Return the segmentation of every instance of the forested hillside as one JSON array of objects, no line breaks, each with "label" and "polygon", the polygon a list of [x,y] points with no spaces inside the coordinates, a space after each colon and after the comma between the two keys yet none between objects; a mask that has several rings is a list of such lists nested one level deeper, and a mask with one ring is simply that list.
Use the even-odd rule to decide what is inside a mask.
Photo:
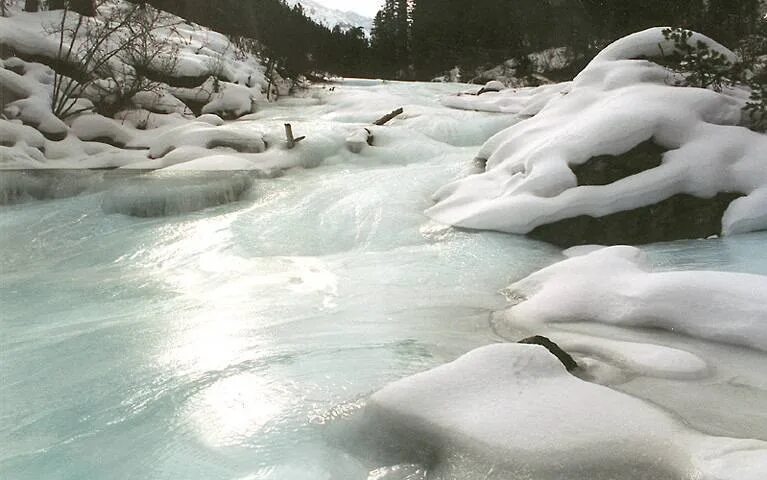
[{"label": "forested hillside", "polygon": [[387,0],[374,22],[372,49],[384,76],[428,79],[456,65],[468,72],[548,48],[569,47],[583,64],[607,44],[627,34],[657,25],[677,26],[699,31],[733,48],[741,41],[765,28],[760,15],[760,0],[681,0],[673,2],[662,0],[631,1],[619,0],[516,0],[512,1],[478,0],[469,3],[459,0]]}]

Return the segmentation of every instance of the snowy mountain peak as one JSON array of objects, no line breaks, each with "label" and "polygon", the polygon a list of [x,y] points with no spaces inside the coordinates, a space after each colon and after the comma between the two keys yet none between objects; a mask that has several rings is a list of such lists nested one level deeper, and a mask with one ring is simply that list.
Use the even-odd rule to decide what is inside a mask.
[{"label": "snowy mountain peak", "polygon": [[344,30],[357,27],[362,27],[369,36],[372,29],[372,19],[356,13],[355,12],[343,11],[326,7],[313,0],[287,0],[287,4],[291,6],[301,4],[306,14],[316,22],[332,28],[338,25]]}]

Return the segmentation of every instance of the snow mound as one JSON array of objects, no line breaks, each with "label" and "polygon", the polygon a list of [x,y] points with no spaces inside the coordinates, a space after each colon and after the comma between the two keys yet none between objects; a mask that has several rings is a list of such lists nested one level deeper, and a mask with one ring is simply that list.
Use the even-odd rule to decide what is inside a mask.
[{"label": "snow mound", "polygon": [[631,247],[610,247],[559,262],[511,285],[508,289],[512,296],[525,299],[505,312],[507,321],[532,328],[539,328],[548,324],[589,321],[631,328],[658,328],[712,341],[739,345],[767,352],[767,277],[740,273],[695,271],[677,272],[651,272],[645,262],[641,250]]},{"label": "snow mound", "polygon": [[33,128],[14,122],[0,121],[0,145],[10,147],[22,143],[28,146],[41,150],[45,150],[46,141],[43,135]]},{"label": "snow mound", "polygon": [[[605,338],[596,338],[580,334],[559,332],[550,334],[551,338],[568,353],[577,357],[583,357],[618,368],[621,374],[631,374],[657,378],[678,379],[697,379],[707,377],[710,372],[708,364],[697,355],[680,349],[645,343],[613,340]],[[599,371],[580,358],[578,358],[581,368],[587,375],[595,374],[599,375]]]},{"label": "snow mound", "polygon": [[203,122],[195,122],[171,129],[155,139],[151,142],[149,154],[150,158],[161,158],[180,146],[193,146],[211,149],[221,147],[229,148],[240,153],[260,153],[267,149],[262,133],[257,130],[247,129],[236,125],[216,126]]},{"label": "snow mound", "polygon": [[159,172],[140,176],[126,180],[122,185],[115,186],[106,193],[102,202],[102,210],[107,213],[118,213],[138,217],[153,217],[177,215],[192,212],[241,200],[250,190],[254,181],[249,174],[227,172],[220,174],[213,172]]},{"label": "snow mound", "polygon": [[524,117],[536,115],[551,99],[567,94],[570,87],[569,83],[546,85],[538,87],[533,87],[514,89],[502,89],[498,91],[489,91],[480,95],[473,95],[465,94],[454,96],[447,96],[442,99],[442,104],[451,108],[499,113],[513,113]]},{"label": "snow mound", "polygon": [[96,114],[88,114],[76,118],[71,125],[71,131],[80,139],[84,141],[95,141],[108,144],[119,147],[123,147],[130,143],[137,136],[133,132],[119,121]]},{"label": "snow mound", "polygon": [[254,100],[263,98],[260,94],[257,97],[252,89],[239,85],[222,82],[219,92],[212,95],[210,100],[202,109],[202,114],[217,114],[227,118],[237,118],[253,111]]},{"label": "snow mound", "polygon": [[[688,429],[671,415],[634,397],[572,377],[552,354],[537,345],[496,344],[473,351],[454,362],[394,383],[373,395],[364,411],[362,434],[377,437],[383,444],[398,445],[405,450],[404,455],[427,456],[410,460],[425,462],[437,473],[461,471],[460,463],[474,461],[489,478],[535,478],[579,480],[601,480],[619,478],[626,480],[669,478],[684,480],[754,480],[762,478],[767,460],[767,442],[706,436]],[[494,465],[488,474],[487,464]]]},{"label": "snow mound", "polygon": [[[478,156],[487,160],[486,171],[458,180],[435,193],[436,205],[426,212],[436,221],[461,227],[527,234],[540,227],[580,218],[600,219],[612,215],[650,207],[686,194],[696,199],[711,199],[720,194],[743,196],[722,206],[721,233],[730,234],[767,228],[767,170],[764,166],[767,149],[767,136],[738,126],[742,119],[743,94],[669,86],[670,70],[639,57],[659,56],[659,45],[669,48],[659,27],[620,39],[599,54],[575,79],[569,89],[551,96],[537,115],[513,126],[491,138],[482,148]],[[664,151],[659,165],[602,185],[579,184],[575,169],[589,165],[590,160],[604,156],[614,157],[609,162],[621,168],[627,161],[622,157],[650,141]],[[445,104],[467,108],[491,105],[524,115],[536,113],[537,108],[530,109],[529,103],[555,87],[522,91],[516,100],[508,92],[488,93],[475,98],[461,97],[448,98]],[[730,57],[734,54],[712,40],[697,34],[690,41],[700,40]],[[668,222],[680,221],[686,213],[674,212]]]}]

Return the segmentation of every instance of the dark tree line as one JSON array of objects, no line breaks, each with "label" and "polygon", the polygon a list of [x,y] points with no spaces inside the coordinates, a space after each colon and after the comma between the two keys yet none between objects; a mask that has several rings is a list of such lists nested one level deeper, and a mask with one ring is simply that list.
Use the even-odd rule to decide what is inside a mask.
[{"label": "dark tree line", "polygon": [[548,48],[568,46],[585,61],[606,44],[630,33],[654,26],[678,26],[700,31],[731,47],[756,30],[760,21],[760,0],[604,0],[440,0],[387,0],[375,20],[371,50],[377,60],[378,73],[385,76],[427,79],[454,66],[467,70],[499,64],[505,60]]}]

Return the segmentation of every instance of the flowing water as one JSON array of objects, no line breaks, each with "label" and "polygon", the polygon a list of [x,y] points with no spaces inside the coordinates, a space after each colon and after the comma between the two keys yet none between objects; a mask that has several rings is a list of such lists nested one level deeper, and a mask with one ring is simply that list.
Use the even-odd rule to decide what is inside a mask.
[{"label": "flowing water", "polygon": [[[446,146],[443,155],[359,164],[340,163],[289,172],[278,179],[253,179],[253,187],[241,201],[196,212],[156,218],[139,218],[103,212],[104,191],[87,191],[75,197],[1,207],[0,222],[0,478],[16,480],[63,479],[365,479],[374,467],[344,452],[327,433],[327,425],[390,381],[449,361],[477,346],[501,340],[490,327],[490,314],[506,305],[499,289],[562,257],[556,248],[504,234],[456,232],[431,224],[422,212],[431,204],[430,195],[464,169],[477,147]],[[767,272],[757,241],[711,241],[704,250],[683,242],[653,248],[652,253],[658,264]],[[309,115],[303,107],[276,106],[263,116]],[[440,87],[413,86],[413,96],[434,102]],[[400,94],[409,87],[394,84],[386,94]]]}]

